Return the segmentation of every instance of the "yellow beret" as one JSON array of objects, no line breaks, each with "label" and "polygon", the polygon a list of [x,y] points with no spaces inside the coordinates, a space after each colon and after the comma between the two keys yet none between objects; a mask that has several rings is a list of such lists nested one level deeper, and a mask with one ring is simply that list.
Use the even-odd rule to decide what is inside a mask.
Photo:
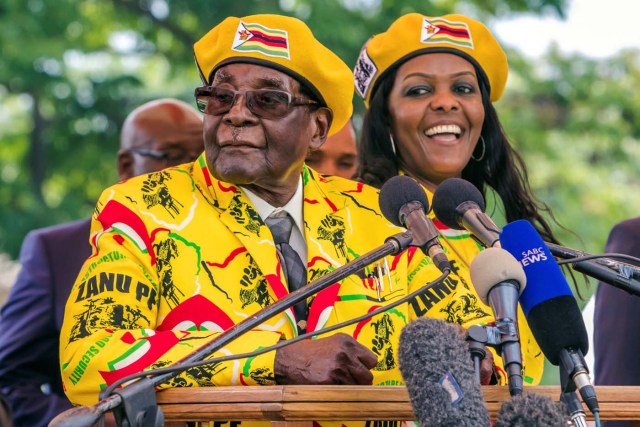
[{"label": "yellow beret", "polygon": [[484,76],[489,85],[489,93],[491,101],[497,101],[503,94],[508,74],[507,58],[502,48],[487,28],[480,22],[462,15],[451,14],[440,17],[430,17],[415,13],[409,13],[399,18],[383,33],[371,37],[363,47],[357,61],[354,73],[356,90],[363,99],[367,107],[381,77],[391,67],[402,63],[416,56],[427,53],[446,52],[457,54],[471,62]]},{"label": "yellow beret", "polygon": [[334,113],[329,135],[336,133],[343,127],[351,116],[353,107],[353,77],[350,68],[335,54],[316,39],[306,24],[297,18],[270,14],[248,16],[241,18],[229,17],[216,26],[194,44],[195,61],[204,84],[210,84],[216,70],[225,64],[242,62],[254,63],[272,68],[290,75],[317,95],[321,102]]}]

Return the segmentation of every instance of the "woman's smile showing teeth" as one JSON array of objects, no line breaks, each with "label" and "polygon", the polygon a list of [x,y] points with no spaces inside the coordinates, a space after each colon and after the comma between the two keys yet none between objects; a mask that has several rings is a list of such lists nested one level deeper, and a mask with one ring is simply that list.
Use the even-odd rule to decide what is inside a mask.
[{"label": "woman's smile showing teeth", "polygon": [[425,136],[430,137],[438,136],[443,135],[452,135],[456,138],[460,137],[462,132],[459,126],[455,125],[438,125],[440,126],[435,126],[424,131]]}]

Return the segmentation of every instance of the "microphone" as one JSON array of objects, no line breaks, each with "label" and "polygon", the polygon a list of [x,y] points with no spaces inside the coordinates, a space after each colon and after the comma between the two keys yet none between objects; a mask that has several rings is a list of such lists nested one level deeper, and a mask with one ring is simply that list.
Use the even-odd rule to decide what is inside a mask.
[{"label": "microphone", "polygon": [[[485,212],[485,204],[483,196],[475,186],[466,180],[458,178],[451,178],[442,182],[435,191],[433,198],[433,209],[436,216],[443,224],[453,229],[465,229],[471,233],[473,238],[485,247],[500,246],[499,234],[500,230]],[[590,261],[579,261],[571,264],[573,269],[632,294],[640,296],[640,267],[605,257],[600,257]],[[567,259],[591,256],[590,254],[551,243],[545,242],[553,255],[559,258]]]},{"label": "microphone", "polygon": [[634,295],[640,296],[640,281],[627,277],[608,268],[593,262],[585,261],[577,262],[571,263],[572,268],[577,271],[590,276],[602,282],[604,282]]},{"label": "microphone", "polygon": [[557,427],[566,427],[570,419],[566,409],[563,404],[553,401],[548,397],[532,393],[526,393],[513,398],[503,403],[499,410],[498,415],[492,427],[529,427],[534,426]]},{"label": "microphone", "polygon": [[433,209],[437,218],[449,228],[461,230],[465,229],[470,232],[475,239],[485,247],[500,246],[499,235],[500,230],[485,212],[485,201],[481,193],[472,183],[460,178],[449,178],[438,185],[433,197]]},{"label": "microphone", "polygon": [[[640,296],[640,268],[634,265],[619,261],[606,257],[598,257],[592,260],[583,260],[571,263],[571,267],[575,270],[634,295]],[[591,254],[551,243],[546,242],[550,251],[555,257],[570,260],[575,258],[594,257]],[[617,255],[633,262],[640,262],[637,258],[624,254],[606,254],[611,256]]]},{"label": "microphone", "polygon": [[429,256],[440,271],[451,270],[451,265],[443,250],[438,238],[438,232],[434,224],[426,215],[429,209],[429,203],[422,187],[413,179],[405,175],[391,177],[380,189],[379,201],[380,209],[387,220],[397,226],[406,228],[411,232],[413,239],[411,246],[418,246],[425,254]]},{"label": "microphone", "polygon": [[508,376],[509,391],[512,396],[521,394],[523,389],[522,359],[517,320],[517,309],[518,299],[525,288],[526,282],[526,276],[519,262],[508,252],[500,248],[487,248],[479,253],[473,260],[470,267],[471,280],[478,295],[484,303],[492,308],[497,329],[500,333],[500,344],[497,348],[503,360],[504,367]]},{"label": "microphone", "polygon": [[584,401],[593,414],[599,410],[596,394],[589,377],[584,356],[588,351],[588,337],[580,310],[565,277],[543,240],[533,226],[525,219],[506,224],[500,235],[502,247],[513,255],[521,264],[527,277],[528,285],[519,300],[532,332],[547,359],[553,364],[561,367],[561,374],[566,373],[574,385],[567,391],[572,391],[577,387]]},{"label": "microphone", "polygon": [[421,317],[404,327],[399,338],[398,354],[399,366],[403,378],[406,384],[414,412],[422,426],[441,427],[466,427],[489,426],[489,418],[484,402],[480,384],[476,379],[466,343],[454,326],[438,319]]},{"label": "microphone", "polygon": [[[608,257],[598,257],[590,261],[618,273],[617,279],[631,279],[640,280],[640,267],[635,265],[615,260]],[[587,257],[591,257],[591,254],[551,243],[546,243],[550,251],[557,258],[567,259]],[[606,254],[608,255],[621,257],[632,262],[640,263],[640,259],[631,256],[627,254]],[[584,274],[588,274],[592,271],[597,272],[597,269],[590,269]],[[577,263],[579,265],[585,264],[584,260]],[[634,286],[638,286],[636,281]],[[625,285],[624,281],[622,284]]]}]

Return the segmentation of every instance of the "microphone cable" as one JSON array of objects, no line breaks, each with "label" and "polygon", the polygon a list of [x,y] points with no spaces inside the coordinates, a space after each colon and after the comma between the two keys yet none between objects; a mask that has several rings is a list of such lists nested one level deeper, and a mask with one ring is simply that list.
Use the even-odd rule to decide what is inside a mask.
[{"label": "microphone cable", "polygon": [[557,260],[558,265],[569,264],[584,261],[611,258],[617,258],[624,259],[628,261],[635,262],[640,264],[640,258],[635,257],[630,255],[618,253],[604,253],[600,254],[591,254],[573,258],[569,258]]}]

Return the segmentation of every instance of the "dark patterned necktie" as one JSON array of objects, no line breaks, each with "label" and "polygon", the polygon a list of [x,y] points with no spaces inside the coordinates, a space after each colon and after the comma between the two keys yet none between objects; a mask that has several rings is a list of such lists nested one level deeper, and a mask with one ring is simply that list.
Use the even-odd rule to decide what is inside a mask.
[{"label": "dark patterned necktie", "polygon": [[[307,271],[305,266],[297,252],[290,246],[289,242],[292,229],[294,222],[290,215],[283,211],[280,211],[269,216],[265,221],[272,233],[285,274],[289,291],[293,292],[306,284]],[[301,301],[294,306],[294,310],[296,318],[299,333],[304,333],[306,329],[306,323],[308,307],[305,301]]]}]

